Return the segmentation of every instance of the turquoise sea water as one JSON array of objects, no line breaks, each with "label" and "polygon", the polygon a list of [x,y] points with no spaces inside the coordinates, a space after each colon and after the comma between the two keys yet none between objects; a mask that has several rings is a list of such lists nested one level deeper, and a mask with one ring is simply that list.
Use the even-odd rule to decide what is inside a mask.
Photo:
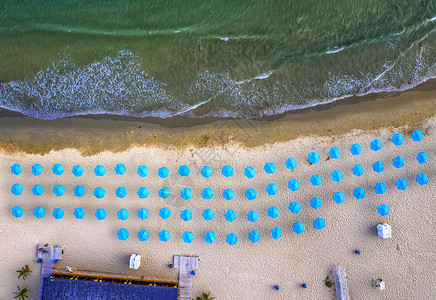
[{"label": "turquoise sea water", "polygon": [[436,76],[436,2],[427,0],[291,0],[284,1],[248,0],[217,1],[191,0],[182,1],[150,0],[146,1],[134,0],[87,1],[81,0],[34,0],[30,1],[0,0],[0,81],[7,85],[0,88],[0,107],[41,118],[103,113],[138,116],[152,116],[164,118],[176,115],[195,117],[212,116],[254,117],[274,114],[330,102],[351,95],[362,95],[373,92],[405,90]]}]

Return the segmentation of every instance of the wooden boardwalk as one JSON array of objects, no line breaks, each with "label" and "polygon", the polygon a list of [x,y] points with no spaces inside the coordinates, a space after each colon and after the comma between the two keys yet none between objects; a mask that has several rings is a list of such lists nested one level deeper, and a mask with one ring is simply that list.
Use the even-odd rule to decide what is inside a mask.
[{"label": "wooden boardwalk", "polygon": [[174,256],[173,263],[174,268],[179,268],[179,300],[190,300],[191,298],[190,290],[191,286],[191,281],[192,271],[198,269],[198,257],[180,256]]},{"label": "wooden boardwalk", "polygon": [[40,287],[40,299],[42,298],[43,284],[44,278],[46,278],[52,275],[54,268],[55,264],[54,261],[57,260],[61,260],[62,258],[62,248],[58,247],[46,247],[38,243],[37,248],[37,257],[38,259],[42,259],[41,280]]}]

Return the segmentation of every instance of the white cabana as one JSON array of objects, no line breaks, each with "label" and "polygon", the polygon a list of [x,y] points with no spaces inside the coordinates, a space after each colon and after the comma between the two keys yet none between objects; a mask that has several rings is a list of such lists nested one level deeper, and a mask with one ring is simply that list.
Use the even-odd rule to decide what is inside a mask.
[{"label": "white cabana", "polygon": [[130,256],[130,260],[129,267],[134,269],[138,269],[140,267],[141,261],[141,255],[137,254],[133,254]]},{"label": "white cabana", "polygon": [[377,235],[383,238],[391,238],[391,226],[389,224],[385,223],[381,224],[378,224],[377,227]]}]

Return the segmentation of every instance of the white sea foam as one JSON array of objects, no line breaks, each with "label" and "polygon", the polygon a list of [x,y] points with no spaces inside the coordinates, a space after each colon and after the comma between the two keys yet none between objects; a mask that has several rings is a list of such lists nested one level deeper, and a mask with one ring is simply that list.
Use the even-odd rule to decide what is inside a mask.
[{"label": "white sea foam", "polygon": [[329,54],[337,53],[343,51],[346,47],[344,46],[342,47],[334,47],[329,49],[324,53]]}]

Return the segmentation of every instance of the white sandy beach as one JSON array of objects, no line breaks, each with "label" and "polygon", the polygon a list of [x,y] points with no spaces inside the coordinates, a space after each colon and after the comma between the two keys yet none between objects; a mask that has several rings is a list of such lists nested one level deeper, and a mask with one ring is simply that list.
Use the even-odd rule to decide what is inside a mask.
[{"label": "white sandy beach", "polygon": [[[235,145],[224,148],[206,148],[178,150],[138,147],[122,153],[107,152],[83,158],[77,150],[68,149],[46,155],[0,154],[0,189],[2,201],[0,213],[1,255],[3,262],[0,266],[0,299],[11,299],[17,285],[30,287],[30,300],[39,296],[40,265],[36,264],[36,243],[64,246],[65,254],[57,268],[62,270],[68,265],[81,270],[124,274],[128,276],[177,280],[177,270],[167,268],[174,255],[196,255],[200,257],[199,269],[192,282],[192,298],[207,290],[218,299],[334,299],[334,289],[326,286],[324,281],[334,265],[339,264],[346,268],[351,299],[433,299],[436,276],[433,271],[436,266],[434,229],[436,225],[434,196],[436,120],[431,120],[421,129],[425,134],[422,142],[414,142],[406,129],[392,129],[366,133],[355,131],[345,136],[330,138],[310,137],[249,149]],[[377,237],[375,226],[383,221],[392,225],[393,237],[385,240]],[[140,253],[147,259],[138,271],[129,269],[127,258],[132,253]],[[17,278],[16,270],[27,264],[33,271],[25,282]],[[386,280],[387,289],[382,292],[371,287],[373,277]],[[274,162],[278,168],[274,175],[267,175],[262,168],[266,162]],[[292,232],[292,223],[300,221],[306,225],[306,231],[299,235]],[[234,175],[228,179],[221,175],[221,167],[228,164],[234,167]],[[290,201],[298,201],[302,206],[301,213],[293,214],[287,209]],[[193,231],[195,238],[192,244],[184,244],[181,237],[185,230]],[[209,230],[217,232],[217,240],[212,244],[205,243],[203,235]],[[54,184],[63,184],[67,190],[64,196],[56,197],[52,191]],[[206,207],[215,210],[215,219],[205,222],[201,214]],[[248,187],[258,190],[257,200],[249,201],[243,196]],[[403,133],[404,144],[397,147],[390,141],[393,133]],[[54,176],[50,168],[56,163],[62,164],[66,170],[62,176]],[[429,184],[422,186],[415,182],[416,175],[423,172],[429,176]],[[130,218],[125,221],[118,220],[115,213],[121,208],[129,209]],[[78,198],[73,195],[73,188],[79,183],[87,189],[84,197]],[[32,214],[37,205],[46,208],[46,217],[37,220]],[[306,157],[312,151],[319,152],[321,161],[311,166]],[[104,177],[96,177],[92,171],[97,164],[105,165],[107,172]],[[17,205],[23,206],[24,216],[18,219],[11,216],[11,208]],[[353,189],[360,186],[366,190],[366,198],[358,200],[353,197]],[[193,217],[188,223],[180,219],[180,212],[186,208],[192,209]],[[312,223],[318,216],[326,219],[326,227],[321,230],[314,229]],[[255,245],[247,239],[250,230],[258,230],[262,236]],[[236,197],[228,202],[221,196],[224,188],[233,188]],[[419,151],[426,151],[430,160],[421,166],[415,159]],[[84,176],[75,178],[70,172],[76,163],[84,167]],[[14,183],[23,184],[24,193],[16,197],[9,191]],[[383,203],[390,206],[390,214],[384,217],[377,214],[377,206]],[[225,236],[233,232],[239,236],[238,244],[231,246],[225,242]],[[210,165],[214,172],[211,178],[203,178],[199,172],[204,165]],[[282,237],[276,241],[269,236],[270,230],[277,226],[283,229]],[[385,163],[385,170],[380,174],[372,171],[372,165],[377,159]],[[120,177],[112,170],[118,162],[127,165],[127,172]],[[135,172],[139,165],[147,165],[151,173],[143,179]],[[288,181],[294,178],[301,182],[300,190],[293,192],[287,188]],[[338,147],[342,153],[339,159],[327,159],[330,147]],[[382,195],[377,195],[372,187],[378,182],[386,183],[387,191]],[[93,196],[93,189],[99,186],[105,188],[107,196],[99,200]],[[233,223],[227,222],[223,215],[230,208],[239,214]],[[264,189],[270,183],[276,183],[279,189],[276,196],[269,196]],[[131,236],[125,241],[118,240],[116,233],[120,228],[128,229]],[[171,239],[166,243],[159,241],[158,234],[163,228],[170,231]],[[330,174],[337,169],[343,172],[344,178],[340,183],[332,182]],[[192,188],[193,198],[183,201],[179,191],[185,187]],[[86,214],[84,220],[76,220],[73,213],[75,207],[84,207]],[[185,164],[191,168],[190,176],[182,178],[177,172],[179,166]],[[158,216],[159,209],[165,206],[172,211],[171,218],[164,220]],[[98,221],[93,213],[100,207],[108,211],[106,220]],[[135,192],[142,186],[147,187],[151,194],[145,199],[139,199]],[[279,208],[281,214],[275,220],[267,216],[267,209],[272,206]],[[65,217],[59,221],[50,214],[57,206],[65,210]],[[383,142],[383,148],[377,152],[370,150],[370,142],[376,138]],[[392,166],[392,159],[399,155],[405,159],[405,166],[399,169]],[[361,163],[365,172],[360,178],[352,175],[352,166]],[[339,205],[331,198],[336,190],[345,193],[345,201]],[[150,235],[149,241],[141,242],[136,236],[139,229],[146,229]],[[310,207],[310,199],[316,196],[323,200],[323,206],[316,210]],[[405,191],[398,190],[395,185],[397,178],[405,178],[409,184]],[[168,199],[158,198],[158,190],[165,185],[172,192]],[[203,200],[200,193],[207,186],[215,192],[211,200]],[[169,167],[170,175],[165,179],[158,178],[157,171],[160,166]],[[120,186],[127,187],[127,198],[115,198],[115,189]],[[363,149],[361,155],[353,156],[349,150],[353,143],[359,143]],[[258,171],[252,180],[243,175],[246,166],[252,166]],[[36,177],[29,171],[36,162],[44,167],[43,173]],[[44,186],[44,194],[38,197],[31,194],[34,183]],[[247,221],[246,214],[251,210],[259,212],[259,220],[254,223]],[[309,181],[312,174],[320,174],[323,180],[320,186],[313,186]],[[24,170],[17,176],[10,174],[10,165],[19,163]],[[285,161],[293,156],[299,165],[292,171],[286,168]],[[137,209],[148,208],[149,217],[143,221],[137,218]],[[353,254],[355,249],[362,251],[360,256]],[[300,287],[302,283],[308,284],[307,290]],[[279,292],[273,289],[276,284],[280,286]]]}]

